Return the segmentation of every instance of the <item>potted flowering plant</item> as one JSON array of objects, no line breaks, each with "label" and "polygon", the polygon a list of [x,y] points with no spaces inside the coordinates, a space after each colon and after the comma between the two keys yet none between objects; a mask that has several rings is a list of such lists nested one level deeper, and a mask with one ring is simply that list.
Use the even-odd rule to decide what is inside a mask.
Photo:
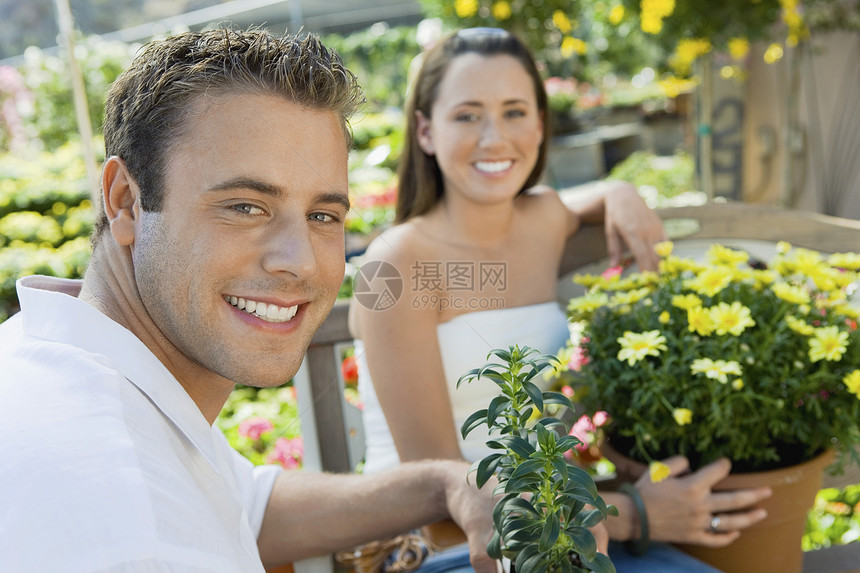
[{"label": "potted flowering plant", "polygon": [[[676,453],[689,457],[693,469],[724,456],[732,460],[734,472],[773,470],[805,462],[833,449],[858,462],[857,446],[860,442],[860,331],[857,327],[858,309],[850,299],[857,286],[860,255],[849,253],[826,255],[781,243],[770,266],[751,259],[748,253],[713,244],[704,263],[672,256],[672,243],[659,244],[660,273],[641,272],[623,276],[618,268],[597,276],[582,276],[575,280],[588,288],[585,295],[570,300],[568,312],[576,333],[563,356],[579,355],[572,378],[576,399],[589,415],[606,410],[611,420],[602,427],[613,449],[649,466],[655,482],[669,473],[660,460]],[[802,524],[797,534],[798,553]],[[740,541],[751,538],[746,532]]]}]

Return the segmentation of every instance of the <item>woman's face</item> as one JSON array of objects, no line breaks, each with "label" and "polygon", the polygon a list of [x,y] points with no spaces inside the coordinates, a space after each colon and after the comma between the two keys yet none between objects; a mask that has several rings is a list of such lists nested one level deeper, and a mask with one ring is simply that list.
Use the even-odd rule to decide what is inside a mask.
[{"label": "woman's face", "polygon": [[536,164],[543,135],[543,123],[531,77],[516,58],[506,55],[483,56],[473,52],[457,56],[451,63],[439,86],[437,98],[431,109],[431,119],[417,111],[418,141],[424,152],[435,156],[442,174],[446,197],[463,197],[472,202],[489,203],[511,200],[520,190]]}]

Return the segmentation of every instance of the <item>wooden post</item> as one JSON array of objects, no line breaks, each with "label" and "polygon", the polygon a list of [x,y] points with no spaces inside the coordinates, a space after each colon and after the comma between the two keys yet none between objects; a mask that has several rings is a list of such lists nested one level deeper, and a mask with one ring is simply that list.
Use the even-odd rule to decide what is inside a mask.
[{"label": "wooden post", "polygon": [[93,133],[88,108],[85,88],[81,71],[74,53],[75,44],[74,37],[74,24],[68,0],[54,0],[57,13],[60,42],[66,50],[73,91],[73,97],[78,127],[90,191],[94,206],[100,203],[100,187],[96,156],[93,147]]},{"label": "wooden post", "polygon": [[712,146],[713,142],[713,75],[711,54],[707,54],[701,57],[701,73],[702,81],[698,89],[698,120],[697,133],[699,144],[698,146],[701,186],[710,202],[714,197],[713,162]]}]

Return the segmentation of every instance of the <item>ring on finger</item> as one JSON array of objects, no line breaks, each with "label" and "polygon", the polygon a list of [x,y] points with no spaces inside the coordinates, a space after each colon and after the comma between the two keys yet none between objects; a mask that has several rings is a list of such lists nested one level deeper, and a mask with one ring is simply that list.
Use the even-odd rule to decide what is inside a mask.
[{"label": "ring on finger", "polygon": [[721,519],[719,516],[715,515],[711,518],[709,525],[709,528],[711,532],[716,533],[718,532],[719,524],[720,526]]}]

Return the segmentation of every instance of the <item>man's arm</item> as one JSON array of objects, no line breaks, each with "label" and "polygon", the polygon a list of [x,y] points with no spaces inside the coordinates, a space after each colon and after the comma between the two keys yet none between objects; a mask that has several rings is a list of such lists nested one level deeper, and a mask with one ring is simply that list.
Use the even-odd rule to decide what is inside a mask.
[{"label": "man's arm", "polygon": [[472,480],[467,482],[468,463],[447,460],[433,460],[407,463],[388,472],[370,475],[284,472],[277,478],[266,510],[258,543],[263,562],[267,565],[279,564],[352,547],[359,544],[396,535],[417,527],[451,517],[467,535],[473,568],[479,573],[495,573],[497,564],[486,555],[486,547],[493,533],[491,513],[494,503],[491,495],[494,484],[489,482],[479,491]]}]

